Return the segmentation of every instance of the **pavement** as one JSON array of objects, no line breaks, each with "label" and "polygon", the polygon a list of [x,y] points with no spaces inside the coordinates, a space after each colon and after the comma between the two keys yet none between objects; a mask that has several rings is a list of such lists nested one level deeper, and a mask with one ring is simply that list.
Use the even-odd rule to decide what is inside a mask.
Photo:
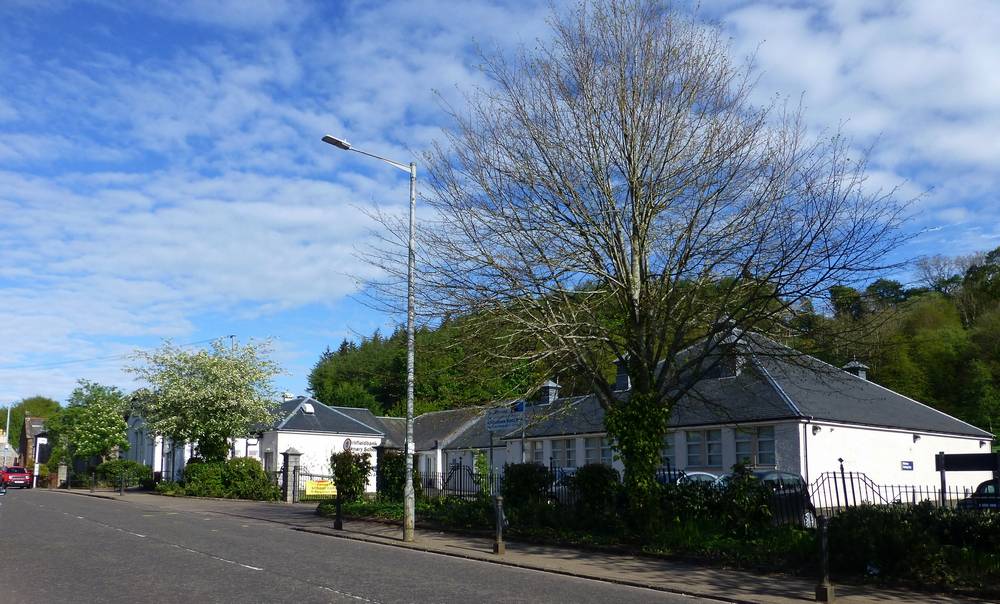
[{"label": "pavement", "polygon": [[[59,493],[87,496],[189,512],[212,513],[284,525],[293,530],[340,539],[359,541],[476,561],[655,590],[672,594],[719,601],[761,604],[787,604],[814,601],[815,580],[780,574],[764,574],[733,569],[695,565],[667,559],[507,541],[505,555],[493,554],[493,539],[418,528],[413,543],[403,543],[400,526],[360,520],[345,520],[343,530],[333,529],[333,519],[315,515],[316,503],[294,504],[194,498],[177,498],[137,492],[115,493],[72,490]],[[846,604],[938,603],[942,604],[991,601],[855,585],[836,585],[836,601]]]}]

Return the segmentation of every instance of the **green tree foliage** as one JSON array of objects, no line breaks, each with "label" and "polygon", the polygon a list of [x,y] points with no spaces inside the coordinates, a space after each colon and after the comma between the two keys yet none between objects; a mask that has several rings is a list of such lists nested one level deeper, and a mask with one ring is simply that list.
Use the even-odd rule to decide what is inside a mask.
[{"label": "green tree foliage", "polygon": [[331,455],[331,465],[338,494],[345,502],[354,501],[361,498],[364,494],[368,478],[372,468],[372,464],[369,453],[353,453],[349,450]]},{"label": "green tree foliage", "polygon": [[814,334],[841,329],[848,330],[865,320],[877,327],[852,345],[835,344],[820,337],[801,346],[838,365],[857,357],[870,366],[869,379],[994,433],[1000,430],[1000,247],[990,252],[952,258],[940,256],[924,260],[918,265],[925,287],[906,289],[897,281],[878,279],[862,291],[842,286],[832,287],[829,292],[832,317],[815,314],[811,320]]},{"label": "green tree foliage", "polygon": [[[466,324],[463,320],[449,320],[434,328],[424,327],[416,332],[416,361],[415,406],[417,413],[474,405],[517,397],[532,383],[537,383],[545,372],[541,367],[513,366],[501,370],[495,360],[489,360],[464,331]],[[312,370],[308,379],[310,392],[320,401],[330,405],[368,408],[378,415],[403,415],[405,407],[406,333],[400,328],[387,339],[378,331],[358,344],[345,341],[334,351],[325,351]]]},{"label": "green tree foliage", "polygon": [[[23,430],[25,417],[37,417],[46,418],[50,417],[59,411],[61,407],[57,401],[43,396],[38,395],[26,398],[10,407],[10,428],[9,443],[14,447],[18,447]],[[0,418],[1,423],[6,425],[6,415],[2,414]]]},{"label": "green tree foliage", "polygon": [[68,406],[47,420],[47,428],[55,446],[62,453],[61,457],[68,459],[77,458],[104,457],[115,447],[128,447],[128,442],[126,434],[127,426],[125,419],[127,405],[124,394],[115,386],[106,386],[85,380],[79,380],[79,386],[69,395]]},{"label": "green tree foliage", "polygon": [[[388,501],[402,501],[404,496],[405,474],[405,457],[401,451],[387,450],[380,455],[376,471],[376,487],[379,498]],[[422,493],[422,486],[417,467],[418,463],[414,462],[413,482],[414,490],[418,498]]]},{"label": "green tree foliage", "polygon": [[282,370],[268,356],[268,345],[251,342],[244,346],[229,346],[221,340],[213,341],[209,350],[187,351],[168,342],[155,351],[136,353],[137,364],[126,369],[147,383],[148,387],[136,403],[151,432],[168,437],[177,442],[196,442],[199,454],[207,461],[220,461],[226,458],[229,439],[246,435],[256,426],[272,422],[276,396],[271,380]]}]

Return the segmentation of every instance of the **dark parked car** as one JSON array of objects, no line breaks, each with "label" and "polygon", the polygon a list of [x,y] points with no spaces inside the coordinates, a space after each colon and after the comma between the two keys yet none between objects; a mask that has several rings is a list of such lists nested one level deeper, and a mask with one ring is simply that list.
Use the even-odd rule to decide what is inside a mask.
[{"label": "dark parked car", "polygon": [[[795,524],[810,528],[816,527],[816,510],[809,495],[808,486],[802,477],[797,474],[773,470],[756,470],[752,472],[753,477],[760,481],[772,491],[770,506],[775,524]],[[732,475],[727,474],[719,477],[717,485],[723,488]]]},{"label": "dark parked car", "polygon": [[809,496],[808,486],[802,477],[797,474],[777,471],[755,471],[754,476],[771,488],[774,493],[771,504],[772,512],[776,521],[785,524],[800,524],[805,527],[813,529],[816,525],[816,510]]},{"label": "dark parked car", "polygon": [[956,506],[960,509],[991,510],[1000,510],[1000,479],[995,478],[979,484],[971,497],[959,501],[958,506]]}]

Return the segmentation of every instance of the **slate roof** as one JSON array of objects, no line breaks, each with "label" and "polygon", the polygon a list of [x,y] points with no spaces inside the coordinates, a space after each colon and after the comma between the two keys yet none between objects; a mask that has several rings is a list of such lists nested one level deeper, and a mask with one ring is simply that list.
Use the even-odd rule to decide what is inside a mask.
[{"label": "slate roof", "polygon": [[[367,409],[335,407],[330,407],[309,397],[299,397],[283,402],[279,405],[278,413],[280,420],[271,429],[292,431],[338,433],[360,435],[383,436],[383,431],[375,427],[378,423],[374,415]],[[303,412],[304,403],[312,404],[314,412],[310,414]],[[369,419],[370,423],[362,420]]]},{"label": "slate roof", "polygon": [[[484,416],[486,414],[481,414],[463,430],[461,431],[443,448],[453,450],[476,449],[488,449],[490,446],[490,435],[486,428]],[[495,433],[493,439],[493,444],[494,448],[501,448],[505,446],[502,439],[504,434]]]},{"label": "slate roof", "polygon": [[[745,340],[754,355],[736,376],[704,378],[676,406],[670,420],[670,426],[675,428],[750,422],[810,419],[850,424],[979,437],[992,440],[992,434],[881,386],[759,336]],[[595,394],[583,397],[559,399],[551,405],[529,407],[529,424],[524,434],[528,437],[553,436],[604,432],[604,413]],[[521,437],[518,431],[503,437],[507,440]]]},{"label": "slate roof", "polygon": [[405,442],[406,419],[399,417],[389,417],[379,416],[377,419],[386,436],[382,446],[385,448],[399,449],[403,449]]},{"label": "slate roof", "polygon": [[483,411],[477,408],[462,408],[456,409],[426,413],[416,417],[414,421],[414,439],[417,451],[434,449],[436,445],[442,448],[448,446],[453,438],[469,427],[471,423],[478,420]]},{"label": "slate roof", "polygon": [[25,426],[24,431],[30,438],[34,438],[43,433],[46,432],[45,422],[45,418],[35,417],[27,417],[25,420]]},{"label": "slate roof", "polygon": [[992,440],[993,435],[970,424],[872,382],[826,364],[812,357],[791,360],[780,357],[763,357],[759,363],[777,385],[777,389],[788,399],[798,416],[865,425],[980,437]]}]

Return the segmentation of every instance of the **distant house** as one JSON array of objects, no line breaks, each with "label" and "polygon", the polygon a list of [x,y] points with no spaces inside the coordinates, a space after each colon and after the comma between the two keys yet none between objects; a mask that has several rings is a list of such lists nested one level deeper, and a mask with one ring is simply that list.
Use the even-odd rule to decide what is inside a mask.
[{"label": "distant house", "polygon": [[[46,432],[45,422],[45,418],[33,417],[28,416],[24,418],[23,430],[21,434],[18,448],[20,452],[20,456],[17,461],[23,465],[30,466],[34,461],[36,441],[39,436],[44,436]],[[39,462],[44,463],[48,461],[51,449],[51,443],[45,443],[39,449]]]},{"label": "distant house", "polygon": [[367,491],[375,491],[376,449],[382,446],[386,434],[380,422],[368,409],[328,406],[312,398],[300,396],[283,401],[279,406],[276,421],[270,426],[261,427],[256,439],[237,439],[234,447],[236,456],[249,456],[250,441],[257,440],[256,449],[265,468],[270,471],[277,471],[283,467],[282,453],[291,448],[301,452],[300,465],[303,472],[319,475],[331,475],[330,461],[332,454],[344,451],[369,454],[373,468],[369,478]]},{"label": "distant house", "polygon": [[150,432],[143,418],[139,414],[132,413],[126,416],[126,435],[129,445],[128,449],[120,453],[123,458],[142,463],[150,467],[157,479],[174,480],[180,477],[187,462],[194,455],[196,447],[192,443],[173,442],[171,439],[156,435]]},{"label": "distant house", "polygon": [[[661,452],[661,464],[675,469],[723,474],[740,460],[754,467],[796,473],[811,483],[843,466],[847,471],[862,472],[879,485],[935,485],[939,479],[934,467],[934,454],[990,452],[992,434],[867,380],[865,366],[853,361],[842,370],[759,337],[745,339],[746,350],[730,361],[719,362],[715,372],[702,379],[674,408]],[[504,436],[511,459],[522,459],[563,468],[574,468],[590,463],[603,463],[622,469],[604,429],[604,412],[595,395],[555,399],[549,404],[531,406],[527,429]],[[970,487],[990,477],[988,473],[970,472],[949,476],[949,485]],[[615,380],[620,396],[629,396],[630,380],[622,362]]]}]

